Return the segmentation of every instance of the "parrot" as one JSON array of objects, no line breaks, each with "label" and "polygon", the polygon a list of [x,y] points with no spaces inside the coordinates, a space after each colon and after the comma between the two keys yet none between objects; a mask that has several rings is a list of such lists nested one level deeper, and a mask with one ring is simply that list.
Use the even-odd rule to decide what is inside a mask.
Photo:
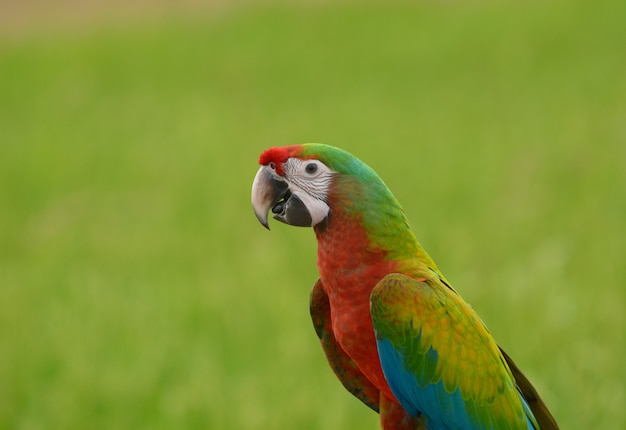
[{"label": "parrot", "polygon": [[271,147],[261,153],[259,161],[260,166],[253,181],[251,201],[257,220],[269,230],[269,212],[275,220],[289,225],[313,228],[317,242],[317,268],[320,274],[310,294],[310,311],[314,328],[330,366],[344,387],[364,404],[380,415],[381,429],[389,430],[428,429],[558,429],[557,423],[533,386],[503,349],[496,342],[476,312],[456,291],[418,241],[410,226],[403,208],[377,173],[369,166],[347,151],[320,142]]}]

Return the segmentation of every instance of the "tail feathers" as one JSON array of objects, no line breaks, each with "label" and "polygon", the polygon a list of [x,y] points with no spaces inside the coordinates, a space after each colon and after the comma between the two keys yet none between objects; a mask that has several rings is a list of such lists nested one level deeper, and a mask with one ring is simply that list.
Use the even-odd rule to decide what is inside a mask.
[{"label": "tail feathers", "polygon": [[536,420],[539,425],[541,430],[558,430],[559,428],[554,418],[537,392],[530,382],[519,369],[517,366],[504,350],[500,349],[517,383],[519,390],[526,401]]}]

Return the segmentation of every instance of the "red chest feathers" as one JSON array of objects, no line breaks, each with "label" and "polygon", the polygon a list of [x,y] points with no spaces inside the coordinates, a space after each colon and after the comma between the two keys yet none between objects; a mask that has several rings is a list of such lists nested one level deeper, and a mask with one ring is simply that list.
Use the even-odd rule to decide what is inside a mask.
[{"label": "red chest feathers", "polygon": [[339,217],[335,217],[326,228],[316,230],[318,242],[318,267],[324,288],[329,298],[333,331],[338,342],[366,376],[380,389],[391,395],[380,366],[370,314],[369,298],[372,290],[380,279],[389,273],[396,272],[396,263],[386,260],[386,253],[372,245],[365,232],[359,224],[353,220]]}]

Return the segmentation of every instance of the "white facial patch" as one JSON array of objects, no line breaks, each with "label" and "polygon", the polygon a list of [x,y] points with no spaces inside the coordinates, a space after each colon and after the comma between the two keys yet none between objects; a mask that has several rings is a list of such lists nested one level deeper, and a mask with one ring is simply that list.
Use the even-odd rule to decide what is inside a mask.
[{"label": "white facial patch", "polygon": [[310,194],[294,187],[292,190],[292,194],[298,197],[306,207],[312,220],[311,227],[313,227],[322,221],[328,216],[330,209],[326,202],[310,195]]},{"label": "white facial patch", "polygon": [[327,202],[328,191],[333,178],[336,173],[319,160],[303,160],[295,158],[290,158],[283,165],[285,176],[289,181],[292,194],[297,195],[306,207],[312,219],[312,227],[318,224],[326,218],[330,212],[330,208]]}]

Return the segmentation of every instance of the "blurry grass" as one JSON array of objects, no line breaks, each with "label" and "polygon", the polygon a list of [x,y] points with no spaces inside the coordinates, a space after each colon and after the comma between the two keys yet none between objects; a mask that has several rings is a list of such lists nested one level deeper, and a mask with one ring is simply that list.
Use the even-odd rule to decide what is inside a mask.
[{"label": "blurry grass", "polygon": [[308,291],[316,278],[314,237],[310,231],[275,225],[269,234],[256,223],[249,204],[249,190],[259,152],[268,146],[316,140],[346,148],[375,167],[405,206],[418,236],[459,291],[473,304],[498,339],[538,387],[563,428],[622,428],[626,425],[624,372],[626,271],[623,264],[626,203],[626,36],[623,3],[574,4],[570,2],[543,4],[277,6],[242,10],[214,19],[172,19],[163,23],[59,35],[35,34],[20,41],[0,41],[0,428],[217,428],[221,429],[316,428],[377,428],[377,417],[345,392],[327,367],[308,318]]}]

